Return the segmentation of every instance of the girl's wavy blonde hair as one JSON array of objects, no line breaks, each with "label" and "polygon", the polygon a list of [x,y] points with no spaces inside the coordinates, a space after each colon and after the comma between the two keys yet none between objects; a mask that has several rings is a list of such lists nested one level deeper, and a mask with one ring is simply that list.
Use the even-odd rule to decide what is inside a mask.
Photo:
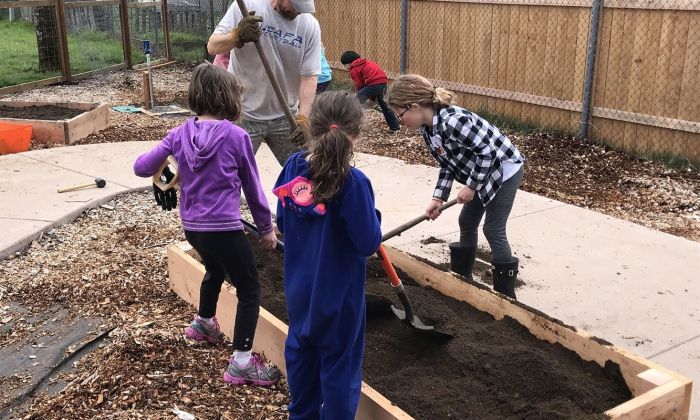
[{"label": "girl's wavy blonde hair", "polygon": [[435,88],[428,79],[422,76],[415,74],[408,74],[399,77],[391,86],[388,93],[388,101],[390,106],[395,109],[399,109],[411,106],[413,104],[417,104],[424,107],[432,107],[438,109],[451,106],[454,102],[456,95],[450,91],[439,87]]}]

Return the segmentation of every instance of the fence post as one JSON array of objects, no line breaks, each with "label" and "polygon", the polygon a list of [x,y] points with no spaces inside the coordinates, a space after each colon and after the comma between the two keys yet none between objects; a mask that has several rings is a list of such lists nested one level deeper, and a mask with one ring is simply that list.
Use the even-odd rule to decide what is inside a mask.
[{"label": "fence post", "polygon": [[171,50],[169,28],[169,24],[168,9],[167,0],[162,0],[161,12],[163,25],[163,30],[165,55],[168,60],[172,60],[173,59]]},{"label": "fence post", "polygon": [[133,66],[131,46],[130,31],[130,27],[128,7],[128,0],[120,0],[120,17],[122,37],[122,41],[125,63],[130,70]]},{"label": "fence post", "polygon": [[213,0],[209,0],[209,21],[210,29],[209,34],[213,34],[215,28],[214,13],[214,5]]},{"label": "fence post", "polygon": [[590,25],[589,30],[588,42],[583,92],[582,107],[578,137],[581,139],[588,137],[590,118],[590,114],[592,106],[593,84],[595,73],[595,64],[596,56],[597,36],[600,25],[600,17],[603,5],[603,0],[593,0]]},{"label": "fence post", "polygon": [[60,60],[61,62],[64,80],[67,84],[72,82],[72,73],[69,54],[69,50],[65,19],[64,0],[56,0],[56,7],[57,31],[59,40],[60,52]]},{"label": "fence post", "polygon": [[400,74],[406,74],[407,49],[407,37],[408,15],[408,0],[401,0],[401,15],[400,50]]}]

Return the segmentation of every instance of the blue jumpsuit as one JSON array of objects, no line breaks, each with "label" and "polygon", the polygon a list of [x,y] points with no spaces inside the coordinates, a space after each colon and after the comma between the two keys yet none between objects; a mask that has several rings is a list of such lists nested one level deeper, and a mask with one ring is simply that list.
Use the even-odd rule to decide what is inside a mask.
[{"label": "blue jumpsuit", "polygon": [[370,181],[362,172],[353,167],[346,177],[342,188],[330,202],[317,205],[313,203],[309,180],[309,168],[304,152],[290,156],[276,183],[274,192],[278,196],[277,223],[285,242],[284,276],[289,325],[285,354],[291,397],[289,408],[290,419],[354,419],[361,391],[361,368],[364,343],[366,258],[376,252],[381,242],[380,217],[374,206],[374,196]]}]

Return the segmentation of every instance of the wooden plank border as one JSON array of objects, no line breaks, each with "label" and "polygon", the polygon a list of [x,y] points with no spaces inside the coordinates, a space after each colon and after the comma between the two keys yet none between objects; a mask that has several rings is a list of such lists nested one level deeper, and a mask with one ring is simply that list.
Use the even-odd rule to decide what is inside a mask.
[{"label": "wooden plank border", "polygon": [[63,76],[56,76],[51,78],[43,79],[38,81],[30,82],[25,83],[16,85],[8,86],[0,88],[0,95],[14,93],[35,88],[47,86],[49,85],[63,82],[64,80]]},{"label": "wooden plank border", "polygon": [[119,5],[120,0],[90,0],[82,1],[68,1],[64,2],[64,7],[67,9],[71,8],[84,7],[109,6],[110,5]]},{"label": "wooden plank border", "polygon": [[[594,361],[603,367],[608,360],[617,364],[634,398],[604,413],[614,419],[645,419],[652,418],[675,419],[687,419],[689,414],[692,383],[689,379],[647,360],[564,324],[520,303],[502,298],[485,287],[466,282],[417,260],[407,254],[387,246],[387,250],[393,263],[424,287],[428,286],[446,295],[465,302],[482,311],[489,313],[497,319],[509,317],[520,323],[539,339],[559,344],[577,353],[583,360]],[[204,267],[190,255],[192,248],[187,242],[168,247],[168,263],[171,287],[180,297],[196,306],[199,299],[199,285],[204,275]],[[261,307],[255,346],[256,350],[262,352],[286,374],[283,349],[287,326]],[[410,416],[363,382],[361,400],[356,419],[410,419]],[[224,302],[220,307],[231,309],[216,315],[226,325],[232,324],[234,319],[235,295],[232,287],[226,285],[219,298]]]},{"label": "wooden plank border", "polygon": [[73,75],[73,80],[81,80],[97,75],[108,73],[125,69],[127,67],[125,63],[120,63],[100,69],[86,72],[80,73]]},{"label": "wooden plank border", "polygon": [[[169,65],[174,63],[177,61],[172,61],[170,60],[166,57],[151,61],[151,68],[153,69],[167,65]],[[146,63],[142,63],[132,66],[133,70],[143,71],[147,71],[148,68]]]},{"label": "wooden plank border", "polygon": [[[189,254],[191,247],[187,242],[168,246],[168,266],[170,287],[184,300],[195,306],[199,303],[199,287],[205,272],[203,265],[197,261]],[[288,329],[287,325],[261,307],[257,325],[254,349],[262,353],[286,375],[286,368],[284,356],[284,345]],[[413,418],[396,406],[378,392],[363,382],[361,392],[361,396],[356,417],[358,419],[389,420],[394,419],[409,420]],[[235,318],[235,308],[238,302],[233,287],[225,283],[219,296],[219,308],[225,308],[217,313],[217,317],[222,325],[233,325]],[[231,328],[222,329],[230,339]]]},{"label": "wooden plank border", "polygon": [[128,3],[128,8],[133,9],[137,9],[148,8],[157,7],[161,8],[162,6],[162,2],[160,1],[155,1],[151,2],[132,2]]},{"label": "wooden plank border", "polygon": [[46,6],[56,6],[57,2],[56,0],[22,0],[20,1],[0,1],[0,9],[11,8],[37,7]]},{"label": "wooden plank border", "polygon": [[606,412],[612,418],[637,419],[659,418],[670,419],[687,419],[689,415],[690,400],[692,389],[692,380],[652,362],[551,318],[544,314],[521,303],[503,298],[484,287],[467,282],[415,259],[404,252],[385,246],[392,262],[423,287],[430,287],[446,295],[465,302],[497,319],[508,317],[512,318],[528,329],[537,338],[553,343],[557,343],[577,353],[583,360],[595,362],[604,367],[608,360],[617,364],[634,398]]}]

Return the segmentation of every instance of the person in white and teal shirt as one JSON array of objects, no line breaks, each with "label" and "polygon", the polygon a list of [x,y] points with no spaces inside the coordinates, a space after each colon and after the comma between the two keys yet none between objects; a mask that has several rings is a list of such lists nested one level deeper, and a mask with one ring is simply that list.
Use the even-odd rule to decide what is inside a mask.
[{"label": "person in white and teal shirt", "polygon": [[321,73],[317,77],[317,84],[316,93],[317,95],[326,91],[332,80],[332,71],[325,56],[325,48],[322,43],[321,48]]}]

